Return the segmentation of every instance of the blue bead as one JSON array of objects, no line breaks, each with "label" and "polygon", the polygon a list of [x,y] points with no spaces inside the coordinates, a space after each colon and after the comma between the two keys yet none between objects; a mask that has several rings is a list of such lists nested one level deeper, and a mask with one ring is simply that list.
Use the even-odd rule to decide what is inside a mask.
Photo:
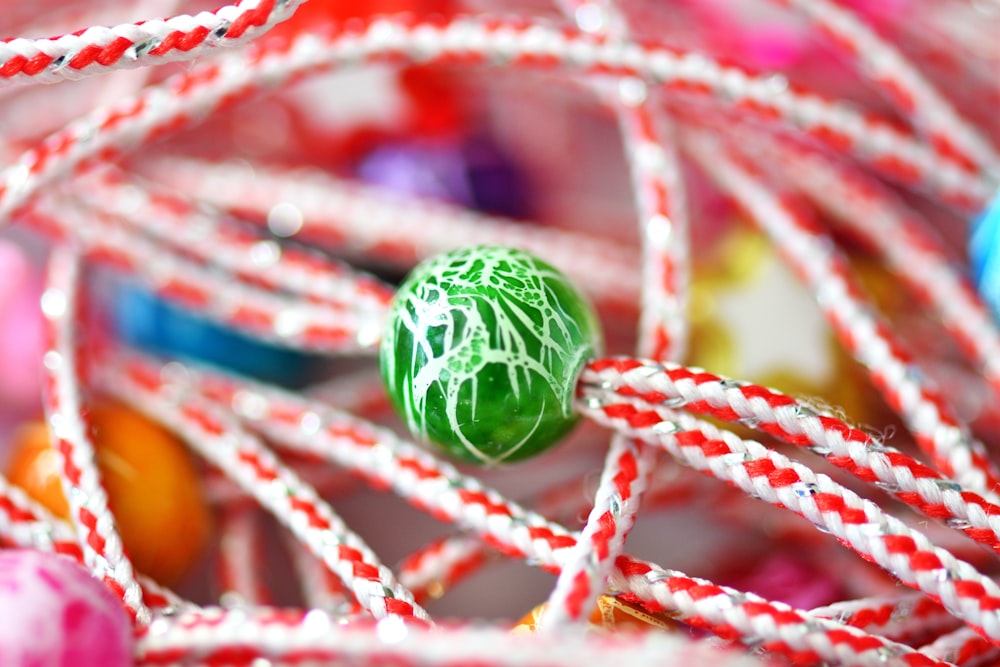
[{"label": "blue bead", "polygon": [[1000,190],[987,207],[973,222],[969,247],[970,261],[973,273],[973,277],[982,298],[992,311],[995,319],[1000,320]]},{"label": "blue bead", "polygon": [[135,347],[155,354],[201,362],[257,379],[289,387],[299,387],[314,379],[317,362],[313,356],[267,344],[250,338],[216,323],[206,320],[131,284],[121,284],[116,287],[112,310],[114,325],[121,340]]}]

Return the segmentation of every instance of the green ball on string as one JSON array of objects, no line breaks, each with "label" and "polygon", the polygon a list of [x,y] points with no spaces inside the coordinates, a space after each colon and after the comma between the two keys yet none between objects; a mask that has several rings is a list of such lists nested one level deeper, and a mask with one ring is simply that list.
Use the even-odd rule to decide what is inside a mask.
[{"label": "green ball on string", "polygon": [[512,248],[477,246],[440,255],[417,266],[400,287],[390,312],[389,324],[380,349],[380,370],[393,404],[415,436],[434,443],[459,460],[490,464],[519,461],[544,451],[568,433],[579,419],[572,407],[577,376],[584,364],[599,353],[601,342],[599,324],[591,306],[561,272],[531,254]]}]

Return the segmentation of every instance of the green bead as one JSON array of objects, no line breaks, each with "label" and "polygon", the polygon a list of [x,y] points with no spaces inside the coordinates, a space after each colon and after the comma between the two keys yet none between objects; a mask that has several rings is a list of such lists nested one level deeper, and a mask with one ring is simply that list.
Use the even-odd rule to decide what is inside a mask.
[{"label": "green bead", "polygon": [[520,460],[535,455],[555,443],[573,427],[578,418],[572,408],[577,376],[584,364],[599,352],[601,338],[597,319],[588,302],[556,268],[529,254],[516,249],[478,246],[454,251],[424,262],[413,271],[397,292],[380,352],[381,373],[394,406],[416,436],[437,444],[457,459],[490,464]]}]

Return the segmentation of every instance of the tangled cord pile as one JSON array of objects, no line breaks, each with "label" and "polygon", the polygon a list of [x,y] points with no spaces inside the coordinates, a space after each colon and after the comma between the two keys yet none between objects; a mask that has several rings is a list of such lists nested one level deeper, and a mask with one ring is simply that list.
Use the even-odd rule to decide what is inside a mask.
[{"label": "tangled cord pile", "polygon": [[[755,74],[703,52],[670,48],[665,39],[633,38],[632,3],[562,2],[563,22],[548,7],[532,18],[400,15],[342,22],[321,21],[277,38],[257,37],[295,13],[301,2],[259,0],[200,14],[0,43],[0,73],[10,102],[24,86],[47,82],[56,101],[63,81],[138,68],[135,79],[116,79],[105,106],[89,111],[69,103],[73,120],[41,141],[3,145],[7,166],[0,174],[0,220],[39,232],[52,242],[42,308],[48,325],[44,399],[72,521],[63,522],[0,480],[0,532],[5,542],[75,557],[122,599],[136,625],[135,664],[405,664],[410,665],[755,664],[755,652],[797,664],[991,664],[1000,659],[1000,594],[994,552],[1000,552],[1000,468],[953,404],[960,396],[938,390],[915,355],[865,295],[828,220],[862,240],[942,327],[975,371],[966,389],[994,407],[1000,395],[1000,334],[992,317],[927,221],[982,211],[1000,179],[1000,161],[987,136],[998,128],[978,129],[864,16],[832,0],[776,2],[834,45],[894,106],[878,113],[792,85],[780,74]],[[614,431],[586,523],[577,533],[513,501],[363,415],[362,391],[321,394],[288,390],[154,358],[87,332],[86,285],[89,266],[112,266],[166,298],[260,340],[331,356],[370,355],[379,342],[393,292],[390,285],[304,244],[400,264],[468,243],[501,243],[536,251],[578,282],[603,312],[638,311],[637,356],[591,360],[577,381],[577,410]],[[640,253],[566,229],[517,224],[434,203],[415,202],[324,174],[258,166],[252,175],[231,163],[169,153],[164,139],[309,75],[375,63],[488,73],[497,69],[559,79],[591,93],[613,112],[622,136],[639,221]],[[299,553],[308,609],[194,605],[135,572],[119,538],[85,426],[89,391],[107,394],[160,421],[282,523],[317,561]],[[922,453],[903,452],[834,414],[775,391],[684,366],[691,243],[680,156],[690,160],[761,228],[812,294],[846,350],[863,365]],[[893,591],[802,610],[642,560],[623,551],[645,490],[669,484],[723,487],[658,475],[675,461],[729,484],[752,498],[726,502],[769,503],[798,515],[904,585]],[[389,569],[286,458],[304,455],[358,475],[462,530]],[[513,635],[498,625],[435,624],[419,602],[471,573],[498,551],[559,573],[536,633]],[[600,594],[608,592],[698,630],[692,633],[579,633]],[[999,53],[970,38],[936,61],[968,82],[966,94],[996,108]],[[292,233],[302,244],[282,244],[226,223],[227,214],[262,220],[278,202],[293,202],[302,217]],[[786,456],[782,442],[826,459],[823,473]],[[145,80],[146,68],[189,58],[194,65]],[[917,14],[915,40],[933,34],[933,21]],[[746,426],[764,433],[772,446],[749,440]],[[841,481],[839,469],[876,488]],[[142,171],[141,180],[115,163]]]}]

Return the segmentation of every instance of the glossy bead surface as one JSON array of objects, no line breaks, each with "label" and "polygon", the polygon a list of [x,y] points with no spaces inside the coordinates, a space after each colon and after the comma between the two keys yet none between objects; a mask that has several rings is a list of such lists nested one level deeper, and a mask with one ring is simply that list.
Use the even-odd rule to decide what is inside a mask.
[{"label": "glossy bead surface", "polygon": [[998,192],[989,206],[976,219],[973,224],[969,247],[970,261],[978,290],[982,298],[992,311],[994,318],[1000,321],[1000,192]]},{"label": "glossy bead surface", "polygon": [[[211,518],[200,484],[198,472],[183,444],[165,429],[132,410],[114,404],[96,404],[90,412],[93,441],[103,482],[123,543],[137,570],[168,586],[177,583],[200,555],[209,537]],[[61,457],[51,448],[46,427],[41,422],[29,424],[18,430],[7,470],[8,478],[55,514],[67,519],[69,511],[59,480]]]},{"label": "glossy bead surface", "polygon": [[1,550],[0,555],[0,631],[0,665],[33,665],[49,667],[73,667],[81,665],[100,665],[104,667],[124,667],[132,664],[132,632],[130,620],[122,605],[103,584],[94,578],[81,566],[62,556],[27,550]]},{"label": "glossy bead surface", "polygon": [[583,364],[598,353],[601,335],[592,308],[560,272],[541,260],[520,250],[481,246],[450,252],[419,265],[398,290],[380,353],[382,375],[394,405],[414,434],[440,445],[455,458],[489,464],[520,460],[541,452],[567,433],[578,419],[572,409],[576,378]]}]

